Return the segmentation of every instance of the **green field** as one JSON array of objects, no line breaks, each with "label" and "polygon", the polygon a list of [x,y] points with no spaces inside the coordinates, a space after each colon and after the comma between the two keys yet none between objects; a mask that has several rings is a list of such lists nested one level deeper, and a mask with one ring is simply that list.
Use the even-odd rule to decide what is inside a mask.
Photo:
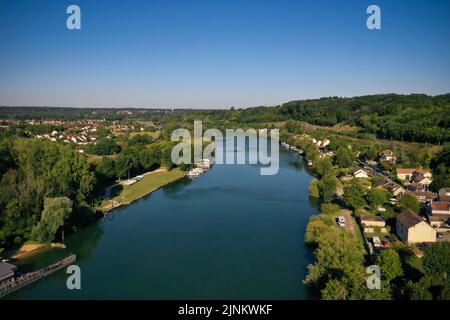
[{"label": "green field", "polygon": [[110,199],[106,199],[101,203],[100,210],[105,212],[117,206],[129,204],[158,189],[185,176],[185,173],[179,169],[176,168],[169,171],[165,170],[158,170],[145,174],[144,179],[130,186],[123,186],[123,188],[117,195]]}]

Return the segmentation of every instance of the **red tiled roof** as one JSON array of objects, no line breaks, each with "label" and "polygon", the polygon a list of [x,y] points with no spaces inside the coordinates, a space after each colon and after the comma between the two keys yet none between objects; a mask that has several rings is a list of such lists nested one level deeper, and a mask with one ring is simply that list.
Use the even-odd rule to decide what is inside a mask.
[{"label": "red tiled roof", "polygon": [[433,202],[431,205],[431,209],[433,210],[450,211],[450,202]]}]

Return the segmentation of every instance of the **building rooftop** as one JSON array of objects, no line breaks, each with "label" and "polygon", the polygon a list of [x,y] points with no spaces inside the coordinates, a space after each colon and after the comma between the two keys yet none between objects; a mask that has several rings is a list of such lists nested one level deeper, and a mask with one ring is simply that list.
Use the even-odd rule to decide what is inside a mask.
[{"label": "building rooftop", "polygon": [[7,276],[14,272],[17,268],[18,267],[14,265],[9,263],[4,262],[0,262],[0,279],[3,277]]},{"label": "building rooftop", "polygon": [[431,205],[431,209],[434,210],[450,211],[450,202],[432,202]]},{"label": "building rooftop", "polygon": [[362,221],[377,221],[384,222],[384,219],[378,216],[361,216],[360,219]]},{"label": "building rooftop", "polygon": [[402,224],[408,228],[416,225],[423,221],[423,219],[418,215],[411,210],[410,209],[406,209],[397,216],[397,221],[398,221]]}]

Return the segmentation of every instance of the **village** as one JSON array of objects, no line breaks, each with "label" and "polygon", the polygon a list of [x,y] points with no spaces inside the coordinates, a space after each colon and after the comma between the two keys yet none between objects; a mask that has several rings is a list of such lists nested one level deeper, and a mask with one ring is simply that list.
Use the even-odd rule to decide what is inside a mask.
[{"label": "village", "polygon": [[27,120],[7,119],[0,120],[0,130],[14,130],[21,129],[24,136],[32,138],[43,139],[53,142],[62,142],[77,145],[80,153],[84,152],[83,146],[91,143],[95,144],[97,140],[103,137],[110,139],[116,134],[139,132],[153,132],[158,130],[152,121],[126,121],[99,119],[89,119],[69,121],[59,120],[43,120],[31,119]]},{"label": "village", "polygon": [[[385,149],[374,159],[363,159],[357,154],[356,160],[347,174],[340,174],[338,178],[340,183],[344,185],[348,184],[352,181],[357,181],[368,190],[376,189],[385,191],[390,197],[386,204],[377,206],[374,210],[369,211],[360,207],[356,212],[347,207],[341,200],[344,192],[342,186],[338,186],[335,193],[336,203],[340,203],[341,208],[340,213],[336,214],[335,220],[337,225],[355,233],[355,228],[359,229],[369,254],[374,259],[384,249],[390,248],[397,240],[413,247],[419,257],[430,244],[441,241],[450,241],[450,187],[441,188],[437,194],[429,190],[433,179],[431,170],[422,168],[404,168],[397,165],[397,155],[391,150]],[[320,140],[314,138],[309,135],[303,134],[298,142],[280,142],[283,147],[298,154],[302,157],[309,168],[314,169],[315,161],[309,157],[307,152],[301,148],[302,141],[306,141],[315,146],[318,153],[317,159],[330,158],[334,156],[336,152],[329,148],[331,141],[327,138]],[[403,197],[414,197],[420,204],[420,212],[415,212],[410,209],[401,210],[399,204]],[[387,221],[382,216],[387,210],[400,210],[394,219]]]}]

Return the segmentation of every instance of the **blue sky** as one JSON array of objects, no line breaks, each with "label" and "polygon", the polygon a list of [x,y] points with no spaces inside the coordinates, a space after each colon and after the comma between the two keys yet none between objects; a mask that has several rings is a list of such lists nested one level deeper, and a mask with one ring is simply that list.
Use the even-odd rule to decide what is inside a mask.
[{"label": "blue sky", "polygon": [[[181,107],[209,108],[246,107],[277,104],[291,100],[329,96],[350,96],[380,93],[425,93],[433,95],[450,92],[450,1],[415,0],[403,1],[326,0],[294,1],[238,0],[194,0],[188,1],[166,0],[126,1],[104,0],[1,0],[0,5],[0,105],[14,105],[92,107]],[[371,4],[380,5],[382,12],[382,29],[373,31],[366,29],[366,8]],[[66,9],[72,3],[81,7],[82,30],[69,31],[66,27]]]}]

